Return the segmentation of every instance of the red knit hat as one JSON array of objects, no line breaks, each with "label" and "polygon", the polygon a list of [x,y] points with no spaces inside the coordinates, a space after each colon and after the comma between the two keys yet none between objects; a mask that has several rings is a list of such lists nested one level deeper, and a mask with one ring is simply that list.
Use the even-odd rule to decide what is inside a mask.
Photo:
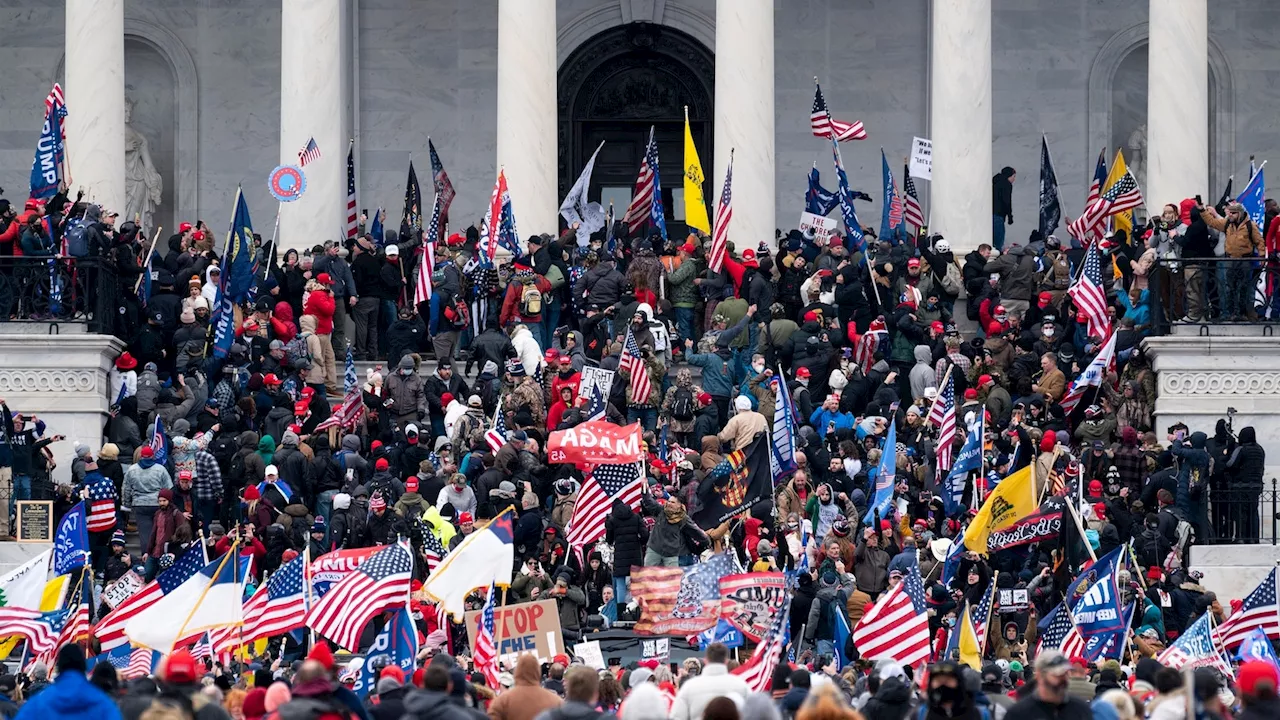
[{"label": "red knit hat", "polygon": [[262,717],[266,714],[265,700],[266,700],[266,687],[254,687],[249,690],[244,699],[242,707],[242,712],[247,720],[256,720]]},{"label": "red knit hat", "polygon": [[1263,685],[1268,685],[1272,688],[1273,692],[1280,687],[1280,674],[1271,663],[1258,660],[1253,660],[1243,663],[1238,669],[1237,680],[1239,686],[1244,695],[1256,696]]},{"label": "red knit hat", "polygon": [[1057,442],[1056,434],[1052,433],[1045,433],[1040,442],[1040,452],[1051,453],[1056,446]]},{"label": "red knit hat", "polygon": [[244,491],[244,498],[246,501],[253,500],[257,500],[261,498],[261,493],[256,485],[248,485]]},{"label": "red knit hat", "polygon": [[307,660],[314,660],[318,662],[328,671],[332,671],[335,665],[333,654],[328,646],[325,642],[322,641],[317,643],[307,655]]}]

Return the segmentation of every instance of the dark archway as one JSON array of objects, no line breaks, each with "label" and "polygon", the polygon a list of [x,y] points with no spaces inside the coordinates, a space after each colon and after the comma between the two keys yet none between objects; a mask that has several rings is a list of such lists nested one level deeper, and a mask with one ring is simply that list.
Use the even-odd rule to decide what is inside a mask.
[{"label": "dark archway", "polygon": [[[688,107],[691,132],[706,174],[711,175],[715,57],[702,43],[682,31],[650,23],[631,23],[601,32],[575,49],[558,71],[558,171],[559,197],[564,197],[591,154],[602,141],[606,143],[595,164],[589,196],[608,204],[609,197],[625,188],[628,198],[642,159],[650,126],[655,128],[669,233],[682,237],[685,225],[673,199],[682,192],[684,106]],[[704,196],[712,198],[711,186],[704,183]],[[626,208],[614,206],[619,219]]]}]

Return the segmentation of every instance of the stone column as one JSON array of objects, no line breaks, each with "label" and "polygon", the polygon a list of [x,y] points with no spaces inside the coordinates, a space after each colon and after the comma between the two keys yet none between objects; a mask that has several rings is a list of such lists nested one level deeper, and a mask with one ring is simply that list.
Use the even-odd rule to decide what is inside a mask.
[{"label": "stone column", "polygon": [[[958,256],[992,240],[992,63],[991,0],[933,0],[931,36],[931,121],[930,134],[933,145],[932,170],[927,218],[931,231],[944,234]],[[1028,207],[1022,213],[1029,216],[1035,209]],[[1025,177],[1032,177],[1031,168]]]},{"label": "stone column", "polygon": [[[770,0],[716,0],[716,48],[714,170],[710,178],[711,213],[714,219],[730,157],[733,150],[733,215],[728,236],[737,251],[757,247],[762,240],[774,247],[776,201],[775,191],[774,38],[774,3]],[[681,173],[678,168],[663,168],[664,187],[679,187]]]},{"label": "stone column", "polygon": [[1142,188],[1149,212],[1158,213],[1162,204],[1176,202],[1199,193],[1209,197],[1208,176],[1209,132],[1207,10],[1206,0],[1151,0],[1149,5],[1148,94],[1147,126],[1148,130],[1146,185]]},{"label": "stone column", "polygon": [[80,185],[86,189],[86,197],[108,209],[123,212],[125,208],[124,0],[66,0],[64,89],[68,110],[65,126],[72,195]]},{"label": "stone column", "polygon": [[556,13],[554,0],[499,0],[496,165],[491,182],[499,167],[504,168],[522,244],[529,235],[540,233],[556,233],[559,202],[557,187],[557,88]]},{"label": "stone column", "polygon": [[[343,16],[341,0],[282,0],[280,142],[280,164],[299,165],[298,153],[313,136],[323,156],[305,166],[306,191],[298,200],[282,204],[280,211],[279,245],[283,248],[302,248],[346,236],[346,158],[350,140],[342,134],[344,111],[342,95],[343,79],[339,50],[342,46]],[[277,208],[253,208],[256,229],[268,240]]]}]

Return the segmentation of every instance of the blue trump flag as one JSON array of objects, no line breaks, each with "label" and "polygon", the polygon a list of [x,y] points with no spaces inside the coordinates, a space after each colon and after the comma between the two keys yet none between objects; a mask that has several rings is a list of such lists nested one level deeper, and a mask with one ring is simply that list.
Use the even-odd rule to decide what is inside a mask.
[{"label": "blue trump flag", "polygon": [[697,636],[700,650],[704,650],[713,642],[719,642],[730,648],[741,647],[744,643],[744,638],[741,632],[735,628],[726,620],[721,617],[715,626],[704,631]]},{"label": "blue trump flag", "polygon": [[888,241],[897,246],[907,238],[904,220],[904,211],[902,199],[898,193],[892,173],[882,148],[882,173],[883,197],[881,225],[878,239]]},{"label": "blue trump flag", "polygon": [[795,457],[796,414],[789,390],[780,369],[770,380],[775,390],[776,398],[770,447],[771,457],[771,468],[775,487],[797,468]]},{"label": "blue trump flag", "polygon": [[375,211],[375,214],[370,223],[368,232],[372,236],[375,243],[378,247],[382,247],[384,243],[385,230],[384,229],[384,220],[385,214],[382,208],[378,207]]},{"label": "blue trump flag", "polygon": [[1266,662],[1280,670],[1280,661],[1264,628],[1258,626],[1245,637],[1237,652],[1237,657],[1242,663],[1255,660]]},{"label": "blue trump flag", "polygon": [[251,218],[242,191],[238,188],[227,240],[224,248],[218,297],[211,324],[215,328],[213,354],[214,358],[225,360],[235,339],[234,324],[235,305],[248,299],[255,286],[256,265],[253,244],[253,230]]},{"label": "blue trump flag", "polygon": [[865,250],[865,236],[862,230],[853,205],[853,200],[847,176],[843,167],[840,153],[835,134],[830,134],[833,150],[833,160],[838,180],[837,196],[841,209],[847,235],[850,241],[848,249],[851,253]]},{"label": "blue trump flag", "polygon": [[42,200],[48,200],[56,194],[63,177],[65,162],[65,144],[63,139],[62,120],[68,113],[64,104],[55,102],[52,107],[45,115],[40,136],[35,153],[30,176],[30,197]]},{"label": "blue trump flag", "polygon": [[59,521],[54,540],[54,548],[53,567],[55,575],[67,574],[74,570],[85,566],[88,562],[89,554],[85,506],[83,500],[71,508]]},{"label": "blue trump flag", "polygon": [[834,192],[827,190],[820,185],[820,174],[815,164],[807,176],[808,184],[805,200],[806,211],[817,215],[826,216],[840,204],[839,199]]},{"label": "blue trump flag", "polygon": [[977,413],[977,419],[970,425],[963,447],[954,460],[952,468],[943,484],[942,495],[945,511],[949,516],[959,511],[961,507],[968,474],[975,470],[981,470],[983,453],[984,413]]},{"label": "blue trump flag", "polygon": [[[418,635],[412,616],[406,606],[397,610],[375,639],[373,644],[367,652],[359,676],[353,689],[358,695],[366,696],[372,692],[377,681],[381,668],[393,665],[400,667],[406,677],[411,676],[415,669],[415,661],[418,650]],[[375,664],[379,668],[375,672]]]},{"label": "blue trump flag", "polygon": [[894,419],[898,405],[895,401],[888,412],[889,426],[877,471],[874,496],[863,519],[864,524],[871,525],[875,520],[876,513],[883,518],[891,504],[895,488],[896,454],[896,423]]},{"label": "blue trump flag", "polygon": [[1085,642],[1083,655],[1090,661],[1097,660],[1112,642],[1113,637],[1127,627],[1116,577],[1126,545],[1111,552],[1083,571],[1067,589],[1066,601],[1078,631]]},{"label": "blue trump flag", "polygon": [[1265,179],[1264,175],[1265,167],[1265,161],[1250,180],[1248,184],[1236,199],[1244,208],[1246,212],[1255,224],[1261,229],[1265,228]]}]

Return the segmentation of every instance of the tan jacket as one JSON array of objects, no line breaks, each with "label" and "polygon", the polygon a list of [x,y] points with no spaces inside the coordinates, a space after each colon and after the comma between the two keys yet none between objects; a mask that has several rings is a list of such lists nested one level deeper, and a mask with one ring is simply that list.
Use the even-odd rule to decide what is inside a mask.
[{"label": "tan jacket", "polygon": [[719,435],[720,440],[724,442],[732,442],[734,450],[744,450],[752,441],[757,433],[768,432],[768,425],[763,414],[755,411],[740,411],[731,418]]},{"label": "tan jacket", "polygon": [[1227,256],[1235,258],[1244,257],[1255,255],[1261,256],[1265,255],[1265,248],[1262,235],[1257,226],[1247,217],[1242,223],[1234,224],[1229,224],[1226,218],[1220,217],[1212,207],[1206,207],[1202,217],[1208,227],[1225,234],[1225,252]]},{"label": "tan jacket", "polygon": [[1061,400],[1066,388],[1066,381],[1065,377],[1061,371],[1055,368],[1042,376],[1037,384],[1042,394],[1056,402]]}]

